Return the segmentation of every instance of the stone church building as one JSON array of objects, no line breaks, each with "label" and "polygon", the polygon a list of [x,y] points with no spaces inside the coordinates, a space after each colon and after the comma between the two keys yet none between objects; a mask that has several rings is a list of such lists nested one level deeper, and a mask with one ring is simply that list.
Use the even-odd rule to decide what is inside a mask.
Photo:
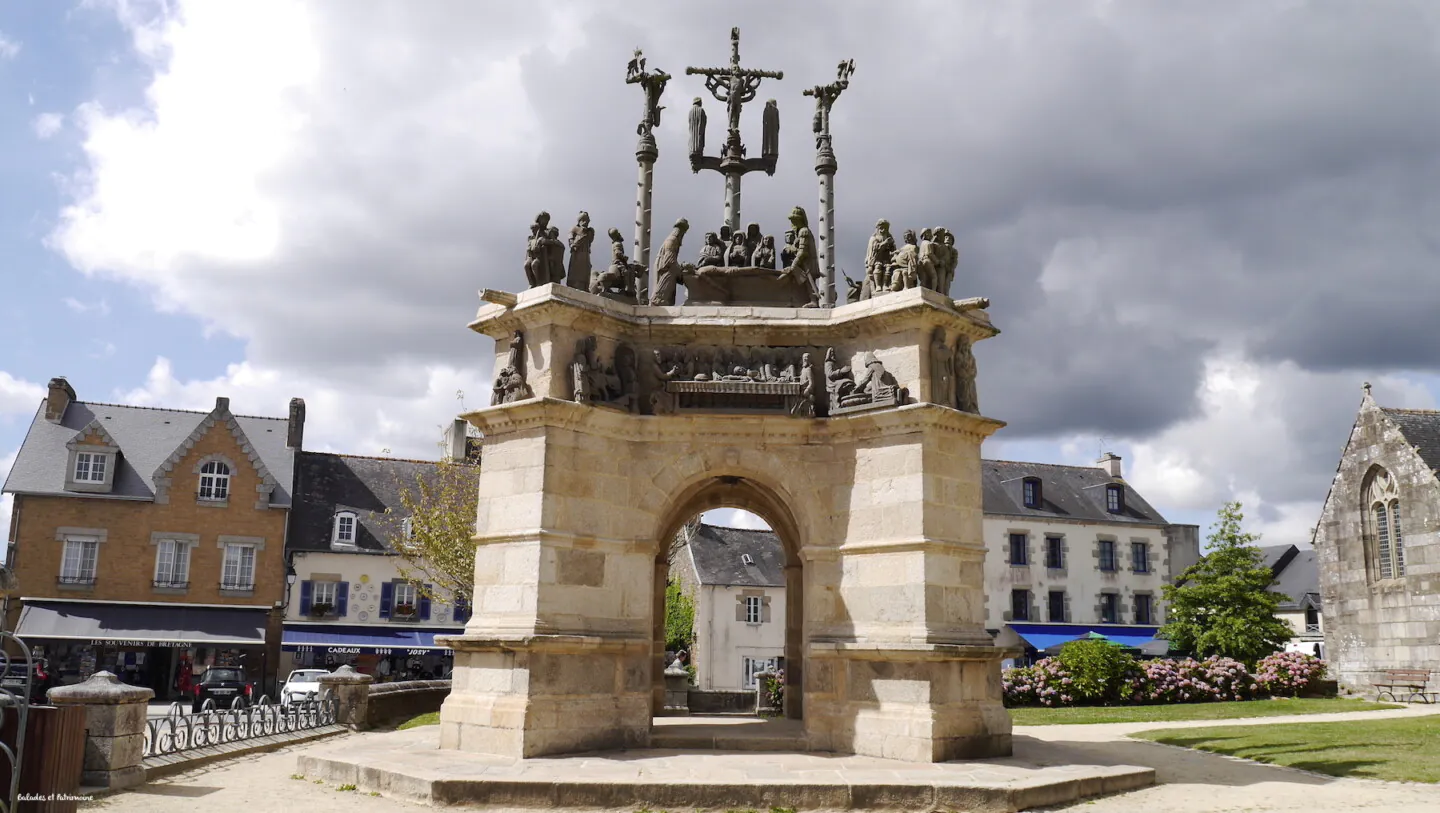
[{"label": "stone church building", "polygon": [[1440,482],[1435,471],[1440,468],[1440,412],[1379,407],[1367,388],[1314,535],[1325,616],[1325,649],[1332,666],[1332,677],[1357,688],[1368,688],[1384,669],[1425,669],[1440,673]]}]

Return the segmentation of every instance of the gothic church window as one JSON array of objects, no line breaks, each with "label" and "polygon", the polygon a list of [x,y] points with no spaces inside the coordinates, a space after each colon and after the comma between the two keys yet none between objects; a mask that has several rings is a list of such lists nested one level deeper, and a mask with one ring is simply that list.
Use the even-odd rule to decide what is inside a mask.
[{"label": "gothic church window", "polygon": [[1363,491],[1365,526],[1362,530],[1369,570],[1372,580],[1384,580],[1400,578],[1406,574],[1398,485],[1392,475],[1382,467],[1375,465],[1367,475]]}]

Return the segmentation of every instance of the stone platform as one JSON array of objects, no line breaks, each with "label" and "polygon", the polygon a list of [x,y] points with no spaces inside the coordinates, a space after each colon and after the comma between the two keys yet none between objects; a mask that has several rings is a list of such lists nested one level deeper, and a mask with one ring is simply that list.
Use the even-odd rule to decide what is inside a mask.
[{"label": "stone platform", "polygon": [[816,753],[772,753],[647,749],[516,760],[441,749],[436,726],[350,738],[344,743],[313,748],[298,757],[298,774],[424,804],[513,809],[633,810],[645,807],[668,810],[791,807],[801,810],[896,810],[1015,811],[1070,802],[1087,797],[1147,787],[1155,782],[1154,769],[1121,765],[1047,764],[1038,747],[1028,757],[1029,743],[1016,741],[1015,757],[947,763],[910,763],[871,757]]}]

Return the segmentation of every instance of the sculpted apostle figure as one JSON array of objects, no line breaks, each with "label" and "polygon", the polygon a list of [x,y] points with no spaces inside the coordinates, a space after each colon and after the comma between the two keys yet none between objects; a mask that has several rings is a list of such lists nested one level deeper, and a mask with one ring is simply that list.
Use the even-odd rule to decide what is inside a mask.
[{"label": "sculpted apostle figure", "polygon": [[704,241],[696,265],[697,267],[716,267],[724,265],[724,246],[719,235],[714,232],[707,232],[704,237]]},{"label": "sculpted apostle figure", "polygon": [[943,246],[936,241],[933,229],[926,229],[922,232],[919,247],[919,258],[917,266],[917,276],[920,287],[938,291],[941,271],[943,267]]},{"label": "sculpted apostle figure", "polygon": [[952,287],[958,263],[958,251],[955,247],[955,237],[949,230],[944,228],[936,230],[941,233],[940,241],[944,249],[944,267],[942,273],[942,287],[939,292],[948,295]]},{"label": "sculpted apostle figure", "polygon": [[790,266],[786,267],[781,276],[790,276],[794,282],[804,287],[810,300],[807,306],[814,307],[819,306],[819,289],[817,281],[821,276],[818,253],[813,235],[808,227],[808,221],[804,208],[796,206],[792,209],[789,218],[795,233],[796,252]]},{"label": "sculpted apostle figure", "polygon": [[563,284],[566,280],[564,257],[565,245],[560,238],[558,227],[552,226],[546,231],[543,250],[545,266],[548,276],[543,282],[559,283]]},{"label": "sculpted apostle figure", "polygon": [[768,159],[778,157],[778,143],[780,123],[777,104],[775,99],[768,99],[765,105],[762,118],[762,148],[761,152],[762,158]]},{"label": "sculpted apostle figure", "polygon": [[524,268],[529,286],[534,287],[549,283],[546,254],[546,235],[550,218],[548,212],[541,211],[536,217],[530,228],[530,236],[527,242],[526,257]]},{"label": "sculpted apostle figure", "polygon": [[707,119],[707,115],[703,107],[701,97],[695,97],[688,116],[689,130],[689,154],[692,159],[703,156],[705,143]]},{"label": "sculpted apostle figure", "polygon": [[894,255],[892,266],[890,291],[896,291],[916,287],[918,282],[919,248],[914,230],[907,229],[904,233],[904,243]]},{"label": "sculpted apostle figure", "polygon": [[867,299],[888,289],[889,285],[888,275],[890,263],[896,248],[888,220],[882,219],[876,222],[875,232],[868,241],[865,259],[866,277],[862,285],[860,299]]},{"label": "sculpted apostle figure", "polygon": [[776,255],[772,236],[766,235],[761,238],[760,245],[755,250],[751,258],[750,265],[758,268],[775,269]]},{"label": "sculpted apostle figure", "polygon": [[649,304],[659,306],[673,306],[676,301],[676,287],[681,274],[680,253],[684,236],[688,229],[688,221],[682,218],[675,222],[671,232],[662,243],[657,253],[655,264],[656,288]]},{"label": "sculpted apostle figure", "polygon": [[954,381],[954,360],[953,355],[946,341],[946,331],[942,328],[936,328],[933,333],[930,354],[931,402],[952,407],[956,401]]},{"label": "sculpted apostle figure", "polygon": [[745,242],[745,234],[737,232],[732,235],[731,242],[725,257],[725,265],[732,267],[743,267],[749,264],[749,253],[746,249]]},{"label": "sculpted apostle figure", "polygon": [[586,290],[590,287],[592,270],[591,251],[596,231],[590,226],[590,217],[587,212],[581,211],[578,216],[576,225],[569,231],[569,246],[570,256],[566,284],[571,287]]},{"label": "sculpted apostle figure", "polygon": [[961,336],[956,345],[954,356],[956,398],[955,407],[961,411],[979,414],[976,378],[978,371],[969,340]]}]

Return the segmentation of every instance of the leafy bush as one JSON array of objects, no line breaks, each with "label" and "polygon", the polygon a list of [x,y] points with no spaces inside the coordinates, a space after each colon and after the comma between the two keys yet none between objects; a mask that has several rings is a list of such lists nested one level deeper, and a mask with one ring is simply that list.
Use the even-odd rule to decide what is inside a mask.
[{"label": "leafy bush", "polygon": [[1069,706],[1075,704],[1075,698],[1070,689],[1073,679],[1056,658],[1046,658],[1029,667],[1024,667],[1008,670],[1002,674],[1002,688],[1007,705]]},{"label": "leafy bush", "polygon": [[1143,674],[1134,657],[1104,638],[1074,640],[1063,645],[1056,659],[1065,674],[1061,681],[1067,688],[1066,694],[1072,695],[1078,704],[1111,704],[1130,700],[1138,684],[1143,686]]},{"label": "leafy bush", "polygon": [[1312,682],[1323,679],[1326,669],[1325,663],[1316,657],[1307,654],[1295,652],[1277,652],[1260,660],[1257,665],[1255,678],[1260,687],[1271,695],[1282,696],[1296,696],[1309,687]]},{"label": "leafy bush", "polygon": [[761,673],[756,676],[765,694],[768,705],[776,709],[784,709],[785,679],[785,670],[781,669],[774,672],[767,672]]}]

